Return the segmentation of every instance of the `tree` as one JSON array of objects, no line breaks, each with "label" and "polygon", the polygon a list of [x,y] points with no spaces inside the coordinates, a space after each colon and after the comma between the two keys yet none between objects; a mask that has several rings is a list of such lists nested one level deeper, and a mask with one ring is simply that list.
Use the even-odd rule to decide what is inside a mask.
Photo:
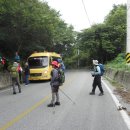
[{"label": "tree", "polygon": [[[4,55],[8,56],[13,57],[15,51],[19,51],[22,57],[26,59],[30,53],[31,53],[35,50],[42,51],[46,50],[49,51],[54,51],[62,53],[65,51],[65,46],[69,47],[74,42],[73,33],[73,27],[69,26],[60,18],[60,13],[55,10],[49,7],[47,3],[45,2],[41,2],[38,0],[9,0],[1,0],[0,3],[0,46],[1,46],[0,50]],[[59,50],[58,46],[62,46],[63,50]]]},{"label": "tree", "polygon": [[104,62],[109,61],[113,59],[120,53],[125,51],[126,37],[126,5],[119,5],[115,6],[115,4],[113,8],[110,12],[106,17],[103,24],[95,24],[90,27],[91,28],[86,29],[79,33],[78,32],[77,40],[77,44],[80,50],[80,51],[84,52],[85,55],[86,53],[86,57],[82,56],[84,57],[84,60],[86,60],[91,64],[92,59],[97,59],[104,63]]}]

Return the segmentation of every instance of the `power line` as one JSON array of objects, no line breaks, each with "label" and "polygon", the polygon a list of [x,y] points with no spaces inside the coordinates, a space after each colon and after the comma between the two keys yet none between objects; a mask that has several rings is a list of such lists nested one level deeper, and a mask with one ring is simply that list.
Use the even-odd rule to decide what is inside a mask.
[{"label": "power line", "polygon": [[85,12],[86,13],[89,24],[91,27],[91,24],[87,11],[83,0],[82,1],[82,2]]}]

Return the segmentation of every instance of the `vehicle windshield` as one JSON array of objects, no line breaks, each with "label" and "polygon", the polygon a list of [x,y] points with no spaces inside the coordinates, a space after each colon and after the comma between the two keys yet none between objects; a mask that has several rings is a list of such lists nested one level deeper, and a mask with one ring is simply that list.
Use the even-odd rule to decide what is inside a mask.
[{"label": "vehicle windshield", "polygon": [[48,57],[46,56],[42,56],[44,57],[31,57],[28,59],[29,67],[32,68],[39,68],[48,66]]}]

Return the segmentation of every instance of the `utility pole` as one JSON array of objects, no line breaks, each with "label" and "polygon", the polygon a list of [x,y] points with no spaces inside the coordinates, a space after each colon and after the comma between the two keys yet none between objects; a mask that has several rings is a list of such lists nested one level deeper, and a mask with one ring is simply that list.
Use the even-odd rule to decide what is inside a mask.
[{"label": "utility pole", "polygon": [[79,70],[79,47],[77,50],[78,59],[78,63],[77,64]]},{"label": "utility pole", "polygon": [[127,0],[127,39],[126,52],[126,62],[129,66],[130,64],[130,0]]}]

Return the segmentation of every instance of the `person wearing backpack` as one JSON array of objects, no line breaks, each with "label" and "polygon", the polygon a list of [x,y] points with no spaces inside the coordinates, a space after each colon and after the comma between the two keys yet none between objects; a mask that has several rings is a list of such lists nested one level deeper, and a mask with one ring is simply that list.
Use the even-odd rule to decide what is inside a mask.
[{"label": "person wearing backpack", "polygon": [[19,86],[18,87],[19,93],[21,93],[21,87],[19,82],[19,78],[18,67],[18,63],[16,62],[14,62],[12,67],[11,68],[10,73],[11,71],[12,82],[13,90],[13,94],[16,94],[16,90],[15,85]]},{"label": "person wearing backpack", "polygon": [[[60,82],[58,78],[59,76],[58,70],[59,68],[58,69],[59,66],[57,61],[52,61],[51,66],[52,64],[53,69],[51,73],[51,82],[50,82],[52,93],[52,98],[51,103],[46,106],[50,107],[54,107],[56,105],[60,105],[59,99],[59,95],[58,91],[59,91]],[[55,100],[55,96],[56,98],[56,103]]]},{"label": "person wearing backpack", "polygon": [[97,60],[93,60],[94,69],[95,70],[91,73],[94,78],[92,86],[93,86],[92,91],[91,93],[90,91],[90,95],[95,95],[96,86],[98,86],[98,87],[100,91],[99,96],[105,95],[104,94],[104,93],[101,82],[101,70]]}]

